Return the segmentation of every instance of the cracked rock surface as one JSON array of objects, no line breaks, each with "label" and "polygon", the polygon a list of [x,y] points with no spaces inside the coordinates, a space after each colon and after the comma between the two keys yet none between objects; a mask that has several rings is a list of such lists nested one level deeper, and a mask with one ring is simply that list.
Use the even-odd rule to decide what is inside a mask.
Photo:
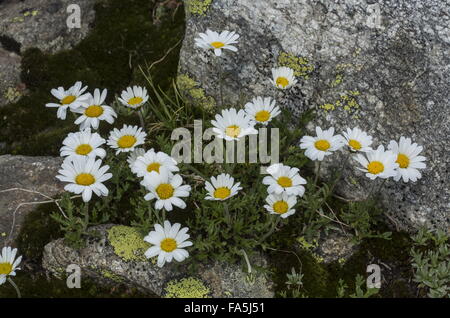
[{"label": "cracked rock surface", "polygon": [[[46,157],[34,157],[22,156],[2,155],[0,158],[0,191],[15,188],[20,188],[39,192],[52,198],[63,191],[63,184],[55,178],[62,162],[62,158]],[[17,190],[14,191],[0,192],[0,245],[4,244],[5,240],[7,240],[14,222],[11,239],[12,241],[16,238],[20,230],[22,222],[27,214],[35,209],[36,205],[31,204],[23,205],[14,213],[16,209],[21,203],[30,202],[44,201],[48,199],[38,194]]]},{"label": "cracked rock surface", "polygon": [[[316,125],[326,128],[334,126],[338,132],[357,125],[375,138],[374,148],[381,144],[386,147],[390,140],[406,136],[424,147],[423,153],[428,159],[422,179],[415,183],[388,181],[381,190],[381,197],[390,219],[399,229],[412,230],[423,224],[448,229],[450,225],[450,159],[448,155],[450,127],[449,105],[450,59],[450,2],[437,0],[424,1],[416,0],[347,0],[325,1],[297,0],[214,0],[205,15],[188,15],[186,35],[181,53],[180,73],[189,75],[201,83],[207,94],[219,100],[218,61],[213,55],[194,46],[195,36],[207,29],[236,31],[240,36],[237,54],[227,51],[221,59],[225,75],[223,87],[225,104],[232,105],[240,100],[249,101],[256,95],[267,95],[276,98],[278,105],[289,109],[295,117],[308,109],[317,109],[317,116],[308,128],[312,132]],[[269,82],[271,68],[277,66],[279,57],[283,52],[308,59],[308,63],[314,70],[307,76],[298,76],[299,84],[286,91],[277,90]],[[363,199],[372,185],[363,174],[354,170],[355,161],[351,161],[344,171],[344,177],[337,188],[341,195],[351,199]],[[324,177],[330,176],[329,167],[340,165],[344,155],[337,154],[325,161]]]}]

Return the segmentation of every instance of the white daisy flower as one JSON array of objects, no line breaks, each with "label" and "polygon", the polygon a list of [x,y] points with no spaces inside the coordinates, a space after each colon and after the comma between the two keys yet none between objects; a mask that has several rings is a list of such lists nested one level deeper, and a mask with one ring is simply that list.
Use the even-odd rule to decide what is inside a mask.
[{"label": "white daisy flower", "polygon": [[155,152],[154,149],[151,149],[141,156],[138,157],[134,163],[131,168],[132,172],[136,174],[139,177],[149,177],[152,171],[159,173],[165,169],[169,174],[180,170],[177,166],[177,162],[170,156],[163,152]]},{"label": "white daisy flower", "polygon": [[124,106],[136,109],[147,102],[149,98],[147,93],[147,89],[144,87],[136,86],[131,87],[133,88],[129,87],[126,90],[122,91],[121,96],[119,100]]},{"label": "white daisy flower", "polygon": [[357,152],[368,152],[373,150],[370,146],[372,143],[372,137],[368,135],[368,134],[357,127],[352,129],[348,128],[347,128],[346,132],[342,132],[345,140],[346,145],[350,148],[350,150]]},{"label": "white daisy flower", "polygon": [[377,177],[385,179],[390,177],[394,177],[397,173],[398,163],[396,163],[397,157],[393,152],[389,151],[385,151],[384,146],[380,145],[377,149],[367,153],[365,155],[359,154],[354,157],[355,160],[361,164],[365,168],[357,168],[360,170],[366,172],[366,176],[372,180],[376,179]]},{"label": "white daisy flower", "polygon": [[109,169],[108,165],[100,167],[103,162],[99,159],[97,160],[93,157],[85,157],[83,158],[78,158],[66,159],[63,163],[60,170],[58,171],[59,175],[55,176],[61,181],[70,183],[63,188],[67,191],[77,194],[82,193],[82,197],[84,202],[90,201],[92,196],[92,191],[98,196],[108,196],[108,190],[103,183],[112,177],[112,173],[106,173]]},{"label": "white daisy flower", "polygon": [[69,133],[67,137],[63,140],[63,146],[60,150],[60,155],[63,157],[73,158],[74,157],[97,157],[104,158],[106,155],[106,151],[99,147],[107,142],[97,133],[91,133],[91,129],[86,129],[86,130],[74,133]]},{"label": "white daisy flower", "polygon": [[208,194],[205,199],[208,200],[218,200],[223,201],[237,194],[241,189],[239,181],[234,185],[234,178],[228,174],[223,173],[215,177],[211,177],[211,183],[207,181],[205,183],[205,187],[208,192]]},{"label": "white daisy flower", "polygon": [[280,89],[287,89],[291,87],[297,83],[297,81],[294,75],[294,70],[288,67],[280,67],[276,68],[272,68],[272,79],[270,79],[270,82],[276,87]]},{"label": "white daisy flower", "polygon": [[112,107],[103,104],[106,98],[107,94],[107,89],[104,89],[101,94],[99,89],[95,89],[94,95],[88,93],[88,98],[85,104],[82,105],[77,109],[73,111],[82,115],[75,120],[75,124],[80,125],[81,130],[92,127],[94,130],[98,129],[100,121],[104,120],[110,124],[112,124],[117,116],[116,112],[114,111]]},{"label": "white daisy flower", "polygon": [[220,33],[212,31],[208,29],[205,33],[199,33],[199,38],[195,38],[195,45],[201,48],[208,50],[210,49],[213,50],[216,56],[221,56],[222,52],[222,49],[226,49],[235,52],[239,49],[232,45],[238,43],[237,40],[240,36],[234,32],[224,31]]},{"label": "white daisy flower", "polygon": [[3,247],[2,251],[0,255],[0,285],[2,285],[6,280],[8,276],[14,276],[16,275],[15,271],[20,269],[18,266],[22,260],[22,256],[20,256],[16,259],[17,250],[16,248],[12,249],[11,247]]},{"label": "white daisy flower", "polygon": [[238,140],[242,137],[246,135],[254,134],[258,134],[258,131],[254,128],[254,124],[251,120],[242,109],[237,112],[235,108],[228,109],[222,110],[221,115],[217,114],[216,113],[215,120],[210,121],[214,127],[213,131],[218,137],[229,141],[234,140]]},{"label": "white daisy flower", "polygon": [[62,87],[58,87],[57,89],[52,89],[51,94],[59,100],[59,103],[47,103],[45,107],[58,108],[57,113],[57,118],[64,120],[66,117],[67,108],[74,110],[82,106],[86,102],[88,98],[88,94],[83,94],[86,90],[88,86],[82,87],[82,83],[79,81],[67,90]]},{"label": "white daisy flower", "polygon": [[127,159],[127,163],[129,164],[130,169],[131,169],[134,163],[137,159],[139,157],[144,155],[145,153],[145,149],[141,148],[135,148],[129,155]]},{"label": "white daisy flower", "polygon": [[305,136],[301,138],[300,143],[300,149],[306,149],[305,155],[312,160],[322,161],[326,155],[331,155],[333,151],[340,149],[344,144],[343,137],[339,135],[334,135],[334,128],[332,127],[327,130],[322,131],[321,127],[316,127],[316,137],[309,136]]},{"label": "white daisy flower", "polygon": [[270,194],[274,193],[279,194],[285,193],[289,195],[302,196],[306,189],[302,186],[308,182],[299,175],[299,169],[286,166],[280,163],[271,165],[267,168],[267,172],[271,175],[263,178],[263,184],[268,185],[268,193]]},{"label": "white daisy flower", "polygon": [[111,132],[107,143],[111,148],[116,149],[116,155],[122,152],[128,152],[133,151],[136,147],[145,143],[145,138],[147,135],[142,129],[137,126],[132,126],[124,125],[122,129],[113,128],[115,129]]},{"label": "white daisy flower", "polygon": [[406,182],[410,181],[415,182],[422,177],[419,169],[423,169],[426,168],[426,164],[424,162],[427,158],[423,156],[419,156],[423,149],[423,147],[417,144],[412,142],[410,138],[406,138],[401,136],[398,144],[396,141],[391,141],[388,146],[388,149],[392,151],[397,157],[396,162],[399,166],[396,174],[394,177],[394,181],[399,181],[401,177],[405,183]]},{"label": "white daisy flower", "polygon": [[266,199],[267,205],[264,205],[265,209],[272,214],[278,215],[283,218],[286,218],[291,215],[295,214],[295,209],[292,208],[297,202],[296,196],[291,196],[285,193],[280,194],[270,194]]},{"label": "white daisy flower", "polygon": [[265,125],[266,125],[275,117],[280,114],[280,110],[278,106],[275,106],[276,101],[271,99],[270,97],[263,98],[259,96],[253,99],[252,102],[247,103],[245,106],[245,110],[247,114],[255,123],[259,123]]},{"label": "white daisy flower", "polygon": [[170,263],[174,259],[179,262],[181,262],[190,256],[185,248],[193,245],[192,241],[186,241],[191,237],[187,233],[190,228],[185,227],[180,230],[181,224],[177,223],[173,224],[166,220],[164,223],[164,227],[158,223],[154,225],[155,230],[150,232],[144,239],[147,242],[153,245],[144,253],[147,258],[158,256],[157,265],[162,268],[166,262]]},{"label": "white daisy flower", "polygon": [[141,182],[150,192],[143,198],[148,201],[156,198],[155,208],[159,210],[163,208],[167,211],[171,211],[174,205],[182,209],[186,208],[186,203],[179,197],[188,197],[191,189],[190,185],[182,185],[183,181],[181,175],[171,175],[167,170],[161,170],[159,174],[155,172],[151,172],[151,176],[145,179]]}]

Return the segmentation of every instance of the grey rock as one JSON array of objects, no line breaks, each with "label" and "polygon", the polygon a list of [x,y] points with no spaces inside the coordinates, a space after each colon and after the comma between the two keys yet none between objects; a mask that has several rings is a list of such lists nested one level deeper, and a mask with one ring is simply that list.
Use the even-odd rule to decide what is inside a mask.
[{"label": "grey rock", "polygon": [[[88,34],[95,17],[94,5],[96,0],[79,0],[75,2],[71,0],[27,0],[23,1],[11,0],[0,1],[0,106],[13,102],[25,92],[25,87],[20,81],[20,71],[21,55],[27,48],[38,48],[47,53],[52,53],[71,48],[77,44]],[[67,7],[74,2],[80,7],[81,27],[71,29],[67,26],[66,21],[71,13],[67,13]]]},{"label": "grey rock", "polygon": [[[424,146],[424,154],[428,159],[427,168],[418,182],[406,184],[389,180],[382,189],[381,196],[389,219],[401,229],[412,230],[423,224],[448,229],[450,225],[450,159],[448,155],[450,126],[448,85],[450,77],[450,5],[448,1],[431,0],[426,2],[417,0],[362,1],[352,0],[327,1],[285,0],[252,1],[248,0],[214,0],[205,16],[188,15],[186,35],[181,53],[179,73],[189,75],[201,83],[207,94],[219,100],[218,61],[211,52],[205,52],[194,46],[194,37],[209,28],[216,31],[233,30],[240,34],[238,53],[226,52],[222,60],[225,76],[223,84],[225,104],[233,105],[239,101],[249,101],[255,95],[266,95],[274,97],[280,106],[289,109],[295,117],[310,108],[317,109],[317,117],[308,127],[312,132],[315,125],[327,128],[334,125],[338,133],[348,127],[358,126],[376,138],[374,147],[405,136]],[[272,67],[277,66],[279,56],[283,51],[307,58],[315,69],[308,78],[298,76],[299,84],[286,91],[277,90],[268,82]],[[372,183],[349,165],[345,170],[343,179],[337,188],[340,194],[350,199],[361,199],[366,196]],[[352,100],[351,92],[355,93],[354,104],[360,107],[340,107],[327,111],[320,106],[336,103],[343,95]],[[340,165],[343,156],[339,154],[325,161],[324,177],[329,176],[330,166]]]},{"label": "grey rock", "polygon": [[[69,264],[75,264],[81,267],[82,273],[103,283],[106,276],[143,292],[160,296],[164,295],[164,289],[170,281],[177,280],[187,277],[194,277],[201,280],[210,290],[210,297],[273,297],[272,284],[261,274],[257,275],[251,279],[247,279],[247,273],[243,271],[240,265],[231,265],[217,262],[207,265],[199,265],[195,276],[189,273],[187,269],[183,264],[167,263],[162,269],[149,260],[125,260],[116,254],[113,247],[108,239],[108,230],[115,225],[107,224],[93,227],[89,229],[96,236],[87,238],[87,245],[78,251],[64,244],[64,239],[59,239],[49,243],[45,247],[43,257],[43,268],[55,276],[61,276]],[[252,260],[256,265],[265,266],[266,262],[261,258]]]},{"label": "grey rock", "polygon": [[[9,244],[16,237],[20,230],[21,224],[27,214],[33,210],[36,206],[35,204],[29,204],[23,205],[16,209],[21,203],[44,201],[48,199],[38,194],[20,190],[8,191],[4,190],[17,188],[39,192],[49,197],[53,197],[63,191],[63,184],[58,181],[55,177],[62,162],[62,158],[46,157],[32,157],[22,156],[2,155],[0,158],[0,246],[10,239]],[[11,237],[8,236],[11,232]]]},{"label": "grey rock", "polygon": [[22,93],[24,89],[23,85],[20,84],[20,68],[21,58],[17,53],[11,52],[5,50],[0,47],[0,105],[4,105],[10,102],[16,101]]},{"label": "grey rock", "polygon": [[351,235],[346,235],[340,232],[333,232],[323,237],[319,240],[317,248],[315,248],[314,252],[323,259],[323,263],[329,263],[337,261],[339,262],[346,261],[351,257],[358,248],[352,240]]},{"label": "grey rock", "polygon": [[[86,36],[95,17],[95,13],[94,8],[95,0],[80,0],[75,2],[70,0],[29,0],[23,1],[7,0],[0,3],[0,36],[7,37],[18,43],[21,52],[29,48],[35,47],[40,49],[45,52],[53,53],[65,49],[69,49],[78,43]],[[80,8],[81,28],[68,28],[66,22],[72,11],[68,13],[67,9],[70,4],[77,4]]]}]

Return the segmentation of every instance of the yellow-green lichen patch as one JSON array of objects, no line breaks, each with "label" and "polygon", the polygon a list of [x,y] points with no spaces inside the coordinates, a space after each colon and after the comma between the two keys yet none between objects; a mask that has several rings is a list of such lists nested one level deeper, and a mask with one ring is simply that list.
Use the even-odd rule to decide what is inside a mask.
[{"label": "yellow-green lichen patch", "polygon": [[193,14],[201,15],[205,15],[208,9],[212,2],[212,0],[186,0],[187,7],[189,12]]},{"label": "yellow-green lichen patch", "polygon": [[187,277],[189,278],[184,278],[180,280],[173,280],[168,283],[165,289],[165,298],[210,298],[209,293],[210,295],[210,289],[204,285],[202,281],[196,278],[192,277]]},{"label": "yellow-green lichen patch", "polygon": [[119,283],[123,281],[123,278],[120,276],[108,270],[101,270],[100,272],[103,277],[111,280],[115,282]]},{"label": "yellow-green lichen patch", "polygon": [[150,247],[150,244],[144,241],[142,235],[134,228],[126,226],[118,225],[119,226],[114,226],[107,231],[109,240],[114,249],[114,252],[123,259],[127,261],[145,261],[146,259],[144,254],[146,250]]},{"label": "yellow-green lichen patch", "polygon": [[294,55],[290,53],[282,52],[278,58],[278,62],[279,66],[283,66],[288,67],[294,70],[294,75],[297,77],[303,77],[304,79],[308,79],[310,75],[314,70],[314,67],[309,61],[306,57],[299,57]]},{"label": "yellow-green lichen patch", "polygon": [[330,86],[333,87],[335,87],[339,85],[343,82],[343,75],[341,74],[337,74],[335,78],[332,82]]},{"label": "yellow-green lichen patch", "polygon": [[318,107],[326,111],[324,112],[332,111],[336,109],[341,108],[346,111],[354,114],[354,116],[358,116],[355,113],[360,110],[361,107],[357,100],[357,96],[359,96],[360,92],[356,90],[348,90],[341,94],[339,99],[334,102],[333,104],[329,103],[324,103]]},{"label": "yellow-green lichen patch", "polygon": [[177,86],[180,92],[183,96],[185,98],[199,106],[206,111],[212,111],[215,107],[216,103],[214,99],[210,96],[206,96],[205,91],[199,86],[200,84],[187,75],[183,74],[177,77]]},{"label": "yellow-green lichen patch", "polygon": [[12,103],[18,101],[22,95],[22,94],[18,89],[13,87],[9,87],[4,94],[5,99],[10,103]]}]

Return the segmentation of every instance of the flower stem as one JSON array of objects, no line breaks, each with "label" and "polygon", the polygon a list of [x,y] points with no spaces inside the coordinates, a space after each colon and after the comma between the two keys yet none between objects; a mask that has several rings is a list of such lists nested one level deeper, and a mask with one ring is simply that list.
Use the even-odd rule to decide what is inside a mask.
[{"label": "flower stem", "polygon": [[166,211],[163,207],[162,212],[162,220],[161,224],[163,224],[166,219]]},{"label": "flower stem", "polygon": [[8,278],[8,282],[13,286],[17,294],[18,299],[19,298],[23,298],[21,296],[20,290],[16,284],[15,284],[11,278]]},{"label": "flower stem", "polygon": [[145,125],[143,112],[142,109],[143,106],[141,106],[138,111],[137,113],[138,113],[139,118],[141,127],[142,127],[145,132],[146,130]]},{"label": "flower stem", "polygon": [[219,83],[220,101],[220,107],[223,108],[223,71],[222,60],[221,58],[217,58],[218,62]]},{"label": "flower stem", "polygon": [[86,231],[89,225],[89,202],[86,202],[84,208],[84,215],[85,231]]},{"label": "flower stem", "polygon": [[318,161],[318,164],[316,164],[317,168],[316,169],[316,173],[314,181],[314,186],[316,186],[318,181],[320,171],[321,167],[321,161]]},{"label": "flower stem", "polygon": [[258,242],[258,244],[260,244],[265,241],[268,237],[272,235],[280,221],[281,217],[276,217],[275,221],[272,221],[272,226],[268,232],[262,237],[261,238]]},{"label": "flower stem", "polygon": [[229,211],[228,203],[225,200],[223,203],[224,210],[224,214],[228,224],[232,223],[231,222],[231,217]]}]

